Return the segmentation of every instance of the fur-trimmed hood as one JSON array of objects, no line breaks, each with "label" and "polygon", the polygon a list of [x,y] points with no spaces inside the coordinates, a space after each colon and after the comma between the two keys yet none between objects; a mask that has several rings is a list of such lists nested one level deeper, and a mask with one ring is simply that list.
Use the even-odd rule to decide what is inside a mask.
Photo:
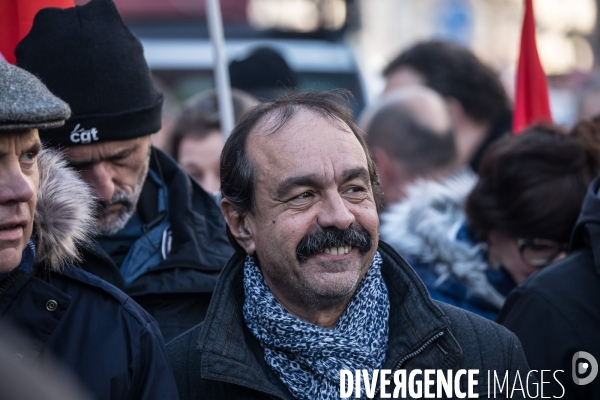
[{"label": "fur-trimmed hood", "polygon": [[93,216],[95,208],[94,197],[89,187],[82,180],[75,171],[68,167],[63,155],[58,151],[50,149],[43,149],[38,156],[38,163],[40,178],[34,222],[34,232],[36,239],[36,262],[54,270],[60,271],[62,265],[80,260],[77,245],[88,240],[94,233],[94,220]]},{"label": "fur-trimmed hood", "polygon": [[440,276],[439,282],[450,276],[456,277],[469,289],[498,307],[502,305],[505,299],[489,282],[485,274],[488,265],[481,256],[482,244],[474,245],[457,239],[457,233],[465,221],[464,202],[477,181],[476,175],[466,168],[458,171],[443,181],[421,180],[410,186],[407,191],[407,198],[391,207],[381,215],[381,238],[402,254],[416,259],[420,262],[433,264],[436,274]]}]

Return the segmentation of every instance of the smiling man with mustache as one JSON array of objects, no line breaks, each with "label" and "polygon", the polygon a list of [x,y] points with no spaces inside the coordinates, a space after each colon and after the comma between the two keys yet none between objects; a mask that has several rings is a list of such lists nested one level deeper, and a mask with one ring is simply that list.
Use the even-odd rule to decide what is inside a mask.
[{"label": "smiling man with mustache", "polygon": [[[377,205],[380,197],[378,179],[373,160],[344,100],[344,93],[333,92],[294,94],[253,108],[234,130],[225,145],[221,159],[221,209],[225,217],[230,240],[236,252],[222,272],[205,322],[171,342],[168,349],[182,399],[242,398],[247,399],[332,399],[340,397],[340,369],[367,370],[371,376],[376,369],[454,369],[493,370],[526,376],[528,367],[516,336],[496,324],[454,307],[431,300],[426,289],[410,266],[389,246],[379,240]],[[485,393],[488,384],[482,371],[476,390]]]}]

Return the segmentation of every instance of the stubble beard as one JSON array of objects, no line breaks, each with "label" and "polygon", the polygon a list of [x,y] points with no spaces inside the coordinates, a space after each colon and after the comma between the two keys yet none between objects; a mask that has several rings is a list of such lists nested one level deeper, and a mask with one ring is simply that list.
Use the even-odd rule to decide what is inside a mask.
[{"label": "stubble beard", "polygon": [[363,260],[359,260],[359,266],[353,271],[350,265],[357,260],[348,259],[344,261],[333,262],[331,266],[322,266],[319,270],[330,270],[332,274],[337,270],[344,273],[339,276],[322,273],[316,275],[310,271],[309,264],[317,261],[311,256],[321,253],[325,247],[336,247],[347,245],[358,251],[362,258],[372,249],[372,239],[365,229],[352,225],[343,231],[336,228],[328,228],[313,232],[305,236],[298,245],[296,249],[296,258],[300,263],[300,270],[298,279],[304,300],[315,305],[332,306],[347,301],[354,293],[360,282],[361,274],[364,268],[362,264]]},{"label": "stubble beard", "polygon": [[[151,149],[150,147],[142,171],[131,195],[121,189],[116,189],[111,199],[107,202],[99,202],[99,210],[97,220],[97,231],[101,234],[107,236],[111,236],[122,230],[134,213],[145,181],[148,173],[151,155]],[[111,213],[105,213],[106,208],[115,204],[123,204],[116,217],[112,217]]]},{"label": "stubble beard", "polygon": [[295,298],[297,303],[302,304],[304,308],[310,312],[315,312],[330,309],[345,307],[354,294],[360,283],[363,270],[363,262],[356,270],[349,271],[345,267],[339,266],[336,269],[347,271],[343,276],[328,276],[322,272],[317,276],[306,263],[300,264],[300,270],[295,274],[290,275],[284,273],[278,268],[266,268],[265,273],[269,275],[271,281],[275,286],[280,287],[287,288],[293,296],[285,296],[291,298]]}]

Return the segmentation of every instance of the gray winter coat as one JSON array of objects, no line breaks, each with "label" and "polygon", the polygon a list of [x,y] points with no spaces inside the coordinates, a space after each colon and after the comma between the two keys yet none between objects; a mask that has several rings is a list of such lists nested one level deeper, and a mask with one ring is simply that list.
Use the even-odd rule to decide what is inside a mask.
[{"label": "gray winter coat", "polygon": [[[425,287],[413,270],[389,245],[380,242],[379,251],[383,259],[382,273],[388,288],[390,301],[389,344],[383,369],[407,369],[407,375],[414,369],[479,369],[478,384],[475,391],[482,398],[486,398],[488,391],[487,371],[495,370],[499,377],[508,371],[511,388],[517,371],[525,382],[529,369],[518,339],[503,327],[468,312],[443,303],[432,301]],[[243,258],[236,254],[223,270],[204,322],[170,342],[167,347],[177,383],[181,399],[285,399],[290,397],[269,376],[261,348],[244,323],[242,308],[244,300],[243,279]],[[512,398],[520,398],[521,392],[516,392]]]}]

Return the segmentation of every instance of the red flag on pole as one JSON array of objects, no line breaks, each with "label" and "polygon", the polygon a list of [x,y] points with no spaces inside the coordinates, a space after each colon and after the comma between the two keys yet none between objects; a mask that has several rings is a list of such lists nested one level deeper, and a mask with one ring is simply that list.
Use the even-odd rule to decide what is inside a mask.
[{"label": "red flag on pole", "polygon": [[50,7],[66,8],[74,6],[74,0],[0,0],[0,60],[1,56],[13,65],[16,61],[14,50],[21,39],[28,34],[32,26],[34,17],[40,9]]},{"label": "red flag on pole", "polygon": [[552,118],[550,109],[548,89],[546,77],[541,64],[538,53],[536,43],[535,21],[532,0],[525,0],[525,12],[522,30],[516,85],[515,104],[513,119],[513,133],[518,134],[524,129],[537,122],[552,122]]}]

